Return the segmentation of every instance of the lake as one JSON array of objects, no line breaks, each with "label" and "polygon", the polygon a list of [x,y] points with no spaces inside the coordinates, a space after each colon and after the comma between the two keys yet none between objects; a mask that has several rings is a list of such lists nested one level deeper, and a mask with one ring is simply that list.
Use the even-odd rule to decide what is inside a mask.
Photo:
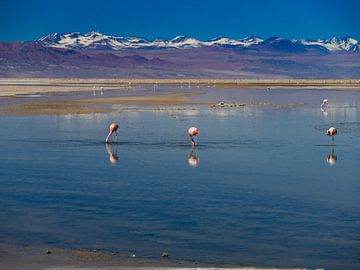
[{"label": "lake", "polygon": [[[169,252],[170,258],[216,264],[229,264],[280,267],[299,267],[335,269],[360,269],[360,110],[360,92],[327,90],[262,90],[216,89],[203,87],[205,93],[193,96],[193,100],[204,99],[210,101],[270,102],[280,106],[247,106],[232,108],[210,108],[204,105],[169,107],[158,109],[124,106],[121,111],[109,114],[57,115],[28,116],[2,115],[0,119],[0,243],[9,245],[99,249],[114,252],[134,253],[139,257],[159,257],[163,251]],[[118,138],[113,137],[111,145],[104,144],[110,122],[119,122]],[[200,130],[196,148],[192,150],[186,129],[196,125]],[[325,132],[331,125],[339,128],[334,145]],[[330,99],[328,110],[322,112],[320,105],[323,98]],[[176,91],[161,85],[157,91]]]}]

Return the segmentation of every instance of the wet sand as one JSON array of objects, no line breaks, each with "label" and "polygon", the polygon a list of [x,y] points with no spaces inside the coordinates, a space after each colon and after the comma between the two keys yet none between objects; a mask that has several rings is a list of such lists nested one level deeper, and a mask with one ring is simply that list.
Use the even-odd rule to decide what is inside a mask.
[{"label": "wet sand", "polygon": [[197,94],[199,92],[193,92],[191,93],[184,93],[166,94],[146,96],[108,97],[110,98],[83,99],[79,99],[59,101],[31,102],[22,102],[6,106],[0,107],[0,114],[11,114],[15,115],[24,114],[38,115],[57,114],[75,114],[98,113],[107,113],[119,110],[114,108],[113,105],[125,105],[148,106],[176,106],[195,105],[193,104],[202,105],[208,105],[211,103],[205,102],[192,102],[189,97],[193,94]]},{"label": "wet sand", "polygon": [[65,270],[78,269],[102,269],[107,270],[124,269],[135,270],[144,269],[148,270],[153,269],[192,269],[196,270],[207,269],[217,270],[226,269],[257,270],[296,269],[300,270],[305,268],[277,268],[275,267],[267,268],[248,266],[230,265],[206,264],[190,261],[186,261],[174,260],[169,257],[163,259],[160,253],[158,258],[139,258],[134,254],[124,254],[94,250],[78,249],[67,249],[57,248],[49,249],[47,248],[33,247],[0,246],[0,269],[22,270],[61,269]]},{"label": "wet sand", "polygon": [[137,258],[135,254],[125,254],[94,250],[78,249],[46,248],[34,247],[33,247],[0,246],[0,269],[10,269],[14,270],[23,269],[32,270],[61,268],[66,269],[85,268],[87,269],[92,268],[125,267],[194,267],[207,266],[193,262],[177,261],[170,258],[162,258],[160,253],[159,258]]}]

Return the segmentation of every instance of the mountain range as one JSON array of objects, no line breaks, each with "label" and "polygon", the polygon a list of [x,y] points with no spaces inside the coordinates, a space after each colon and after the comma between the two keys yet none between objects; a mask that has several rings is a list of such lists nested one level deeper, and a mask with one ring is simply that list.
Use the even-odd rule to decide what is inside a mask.
[{"label": "mountain range", "polygon": [[349,37],[310,40],[304,39],[288,39],[276,37],[265,40],[256,36],[252,36],[241,39],[232,39],[224,37],[219,37],[206,41],[201,41],[192,37],[180,36],[168,40],[162,39],[156,39],[152,41],[143,38],[131,37],[130,38],[124,37],[110,36],[97,32],[90,32],[86,34],[82,34],[79,32],[71,32],[63,34],[54,33],[44,36],[37,40],[41,45],[48,47],[64,48],[69,49],[85,49],[108,50],[150,49],[168,49],[191,48],[195,48],[217,46],[237,48],[248,48],[255,47],[267,44],[282,44],[299,48],[316,48],[331,51],[351,51],[360,52],[360,43],[353,38]]},{"label": "mountain range", "polygon": [[188,78],[221,79],[285,79],[289,78],[316,79],[360,79],[360,45],[358,41],[350,37],[311,40],[307,39],[290,39],[275,37],[264,39],[254,36],[247,37],[242,39],[233,39],[221,37],[206,41],[201,41],[192,37],[179,36],[169,40],[157,39],[150,41],[143,38],[110,36],[95,32],[84,34],[77,32],[71,32],[63,34],[53,33],[33,41],[23,42],[0,42],[0,77],[54,77],[105,78],[165,78],[184,79]]}]

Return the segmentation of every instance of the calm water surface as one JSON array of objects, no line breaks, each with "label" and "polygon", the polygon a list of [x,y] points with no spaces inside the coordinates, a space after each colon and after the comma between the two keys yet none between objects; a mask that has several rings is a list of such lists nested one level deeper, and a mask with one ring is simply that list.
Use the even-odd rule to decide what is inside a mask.
[{"label": "calm water surface", "polygon": [[[276,104],[303,103],[302,107],[277,109],[269,106],[253,106],[211,109],[207,107],[192,106],[187,110],[165,110],[147,111],[131,109],[119,113],[58,116],[0,116],[0,242],[4,244],[56,247],[91,248],[109,251],[135,253],[140,257],[157,257],[166,250],[172,258],[212,263],[286,267],[324,267],[328,269],[360,269],[360,111],[360,92],[345,91],[281,90],[262,91],[258,90],[210,89],[205,95],[193,97],[217,101],[239,101],[272,102]],[[103,142],[107,134],[108,124],[114,121],[120,123],[119,138],[107,147]],[[198,147],[191,149],[186,133],[187,128],[193,125],[199,127]],[[331,126],[339,127],[334,147],[324,131]],[[325,114],[319,109],[322,98],[329,98],[330,105]]]}]

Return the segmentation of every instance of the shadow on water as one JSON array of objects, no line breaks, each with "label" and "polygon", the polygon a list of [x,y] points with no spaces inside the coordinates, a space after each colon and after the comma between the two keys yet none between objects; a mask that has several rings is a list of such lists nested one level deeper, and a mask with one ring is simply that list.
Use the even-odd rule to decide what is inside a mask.
[{"label": "shadow on water", "polygon": [[319,144],[314,146],[325,147],[333,147],[342,146],[338,144]]}]

